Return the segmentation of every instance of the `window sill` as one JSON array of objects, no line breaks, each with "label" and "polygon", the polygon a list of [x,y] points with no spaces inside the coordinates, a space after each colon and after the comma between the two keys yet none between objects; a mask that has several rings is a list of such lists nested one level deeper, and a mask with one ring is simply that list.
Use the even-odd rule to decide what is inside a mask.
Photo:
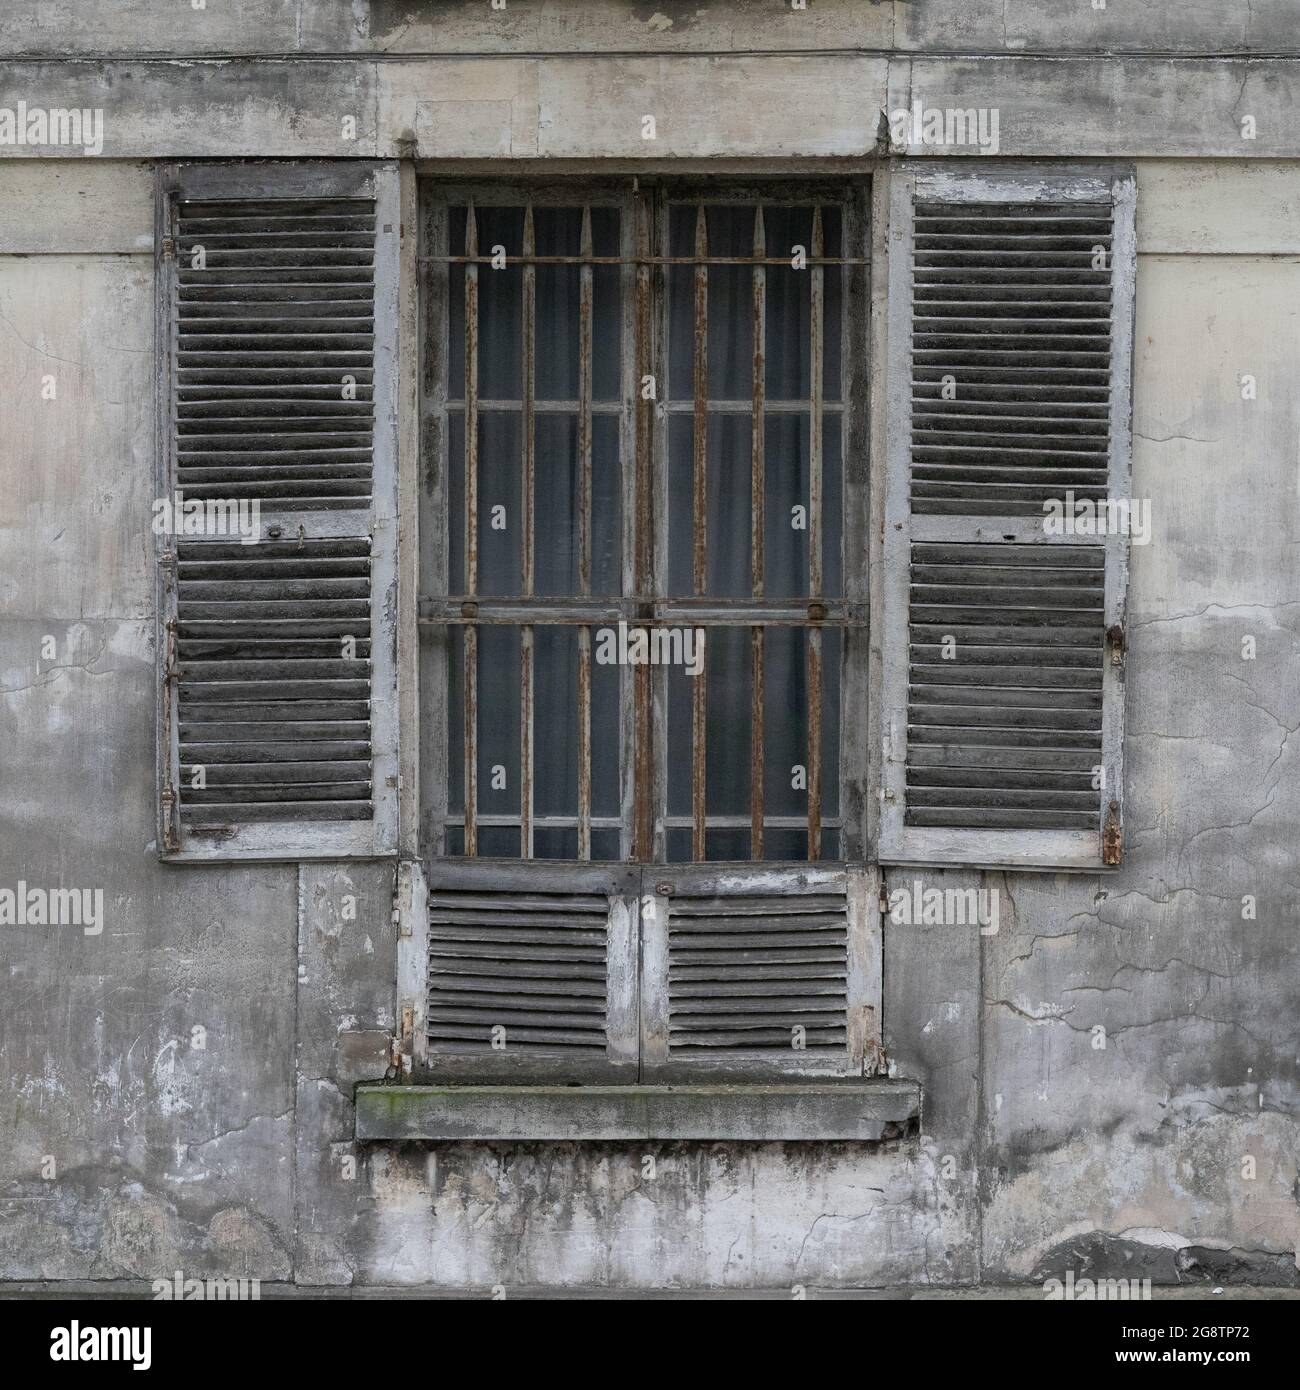
[{"label": "window sill", "polygon": [[920,1088],[918,1083],[884,1078],[864,1078],[825,1082],[761,1084],[534,1086],[399,1086],[363,1083],[356,1091],[356,1137],[359,1141],[404,1140],[475,1141],[613,1141],[634,1140],[773,1141],[877,1141],[891,1137],[920,1114]]}]

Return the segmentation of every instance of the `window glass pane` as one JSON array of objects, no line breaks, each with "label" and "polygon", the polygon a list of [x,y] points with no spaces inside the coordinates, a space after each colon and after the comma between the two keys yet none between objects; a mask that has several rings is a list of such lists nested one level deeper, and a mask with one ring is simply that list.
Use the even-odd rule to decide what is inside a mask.
[{"label": "window glass pane", "polygon": [[479,415],[478,558],[478,593],[482,595],[507,596],[520,594],[522,585],[522,427],[520,417],[514,412],[485,411]]},{"label": "window glass pane", "polygon": [[[668,665],[668,800],[670,816],[691,814],[694,682],[707,679],[706,724],[706,814],[711,815],[749,815],[750,792],[749,769],[750,757],[751,669],[749,630],[713,626],[693,631],[705,633],[703,673],[694,675],[681,663]],[[684,639],[681,653],[687,655]]]},{"label": "window glass pane", "polygon": [[[535,392],[538,400],[577,400],[579,385],[579,323],[580,267],[573,263],[537,265],[535,294],[537,346],[535,357]],[[536,207],[533,213],[536,256],[577,256],[580,252],[581,208]]]},{"label": "window glass pane", "polygon": [[[810,446],[808,414],[802,413],[765,416],[764,593],[773,599],[802,597],[810,594]],[[838,413],[824,411],[822,442],[822,492],[820,513],[823,563],[822,594],[833,597],[843,596],[843,576],[841,554],[841,418]]]},{"label": "window glass pane", "polygon": [[[752,441],[751,415],[711,413],[707,423],[706,548],[706,596],[742,598],[751,594],[751,463]],[[688,414],[670,417],[668,460],[669,474],[668,593],[678,598],[693,595],[694,547],[694,418]]]},{"label": "window glass pane", "polygon": [[[479,314],[479,395],[481,399],[518,400],[522,394],[522,266],[510,258],[502,268],[480,263],[478,276]],[[476,207],[479,256],[491,256],[502,246],[508,258],[522,254],[523,209],[486,206]]]},{"label": "window glass pane", "polygon": [[[593,270],[593,396],[596,401],[617,402],[622,398],[622,295],[623,269],[617,265],[597,265]],[[591,211],[593,254],[599,258],[615,258],[622,255],[620,211],[615,208],[593,207]]]},{"label": "window glass pane", "polygon": [[[805,257],[812,257],[813,207],[766,206],[764,210],[767,257],[784,263],[767,267],[765,355],[767,397],[773,401],[808,400],[812,392],[809,359],[812,279],[808,268],[796,269],[793,264],[797,248],[802,248]],[[843,268],[828,266],[823,268],[823,400],[839,400],[841,391],[841,353]],[[841,256],[842,214],[837,206],[822,204],[824,257]]]},{"label": "window glass pane", "polygon": [[[579,594],[579,537],[578,528],[580,473],[577,415],[538,414],[535,425],[535,593],[542,596],[575,596]],[[617,596],[621,591],[621,515],[622,509],[619,422],[615,417],[594,417],[591,448],[592,459],[591,590],[594,595]]]},{"label": "window glass pane", "polygon": [[520,630],[502,626],[479,625],[478,630],[478,810],[481,817],[506,816],[517,819],[520,807]]}]

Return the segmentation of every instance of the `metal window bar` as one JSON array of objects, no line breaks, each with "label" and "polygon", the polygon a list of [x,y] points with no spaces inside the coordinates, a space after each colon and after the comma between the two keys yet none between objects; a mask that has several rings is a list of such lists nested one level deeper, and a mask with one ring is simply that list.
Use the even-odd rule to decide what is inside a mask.
[{"label": "metal window bar", "polygon": [[[578,594],[584,598],[591,595],[592,499],[592,429],[593,273],[590,259],[593,247],[590,204],[584,204],[581,215],[580,250],[587,259],[579,269],[579,394],[577,423],[579,468],[578,529]],[[591,626],[584,624],[578,630],[579,669],[578,674],[578,858],[585,862],[591,859],[592,795],[591,738]]]},{"label": "metal window bar", "polygon": [[[464,363],[465,389],[465,480],[465,586],[471,599],[477,592],[478,520],[478,428],[477,405],[478,375],[478,265],[476,261],[468,261],[465,275],[465,340]],[[477,628],[472,625],[466,628],[464,638],[464,702],[463,725],[464,757],[464,852],[467,857],[477,856]],[[477,231],[473,202],[467,208],[465,242],[468,256],[477,256]]]},{"label": "metal window bar", "polygon": [[[634,317],[634,351],[636,384],[633,497],[634,560],[633,592],[641,600],[637,614],[643,617],[654,584],[653,499],[654,398],[647,395],[644,384],[655,377],[654,307],[650,255],[654,201],[650,194],[638,193],[634,200],[634,238],[636,271]],[[654,795],[653,690],[650,667],[641,664],[633,670],[633,735],[634,743],[632,856],[635,860],[648,861],[654,856]]]},{"label": "metal window bar", "polygon": [[[752,310],[751,517],[751,595],[756,602],[764,596],[765,486],[766,300],[765,233],[762,203],[756,205],[753,237]],[[751,728],[750,809],[751,861],[761,861],[764,856],[764,790],[765,768],[764,722],[765,638],[763,625],[751,625]]]},{"label": "metal window bar", "polygon": [[[530,262],[536,249],[532,202],[525,206],[523,232],[522,345],[523,441],[521,545],[521,584],[524,597],[534,596],[534,532],[536,440],[535,394],[536,266]],[[520,858],[532,859],[534,848],[533,826],[534,766],[533,737],[534,709],[534,629],[530,623],[520,629],[520,816]]]},{"label": "metal window bar", "polygon": [[[824,328],[824,271],[819,262],[825,250],[821,208],[819,203],[813,209],[809,344],[810,396],[809,440],[809,598],[820,599],[823,589],[822,520],[822,420]],[[813,625],[807,636],[808,768],[807,772],[808,860],[818,861],[821,853],[822,709],[822,633]]]},{"label": "metal window bar", "polygon": [[[694,405],[692,543],[693,547],[692,580],[694,597],[704,598],[707,588],[708,383],[708,268],[702,262],[708,252],[706,209],[702,201],[697,208],[695,238],[693,371]],[[692,854],[697,863],[706,859],[707,648],[704,668],[692,684],[691,796],[693,821]]]}]

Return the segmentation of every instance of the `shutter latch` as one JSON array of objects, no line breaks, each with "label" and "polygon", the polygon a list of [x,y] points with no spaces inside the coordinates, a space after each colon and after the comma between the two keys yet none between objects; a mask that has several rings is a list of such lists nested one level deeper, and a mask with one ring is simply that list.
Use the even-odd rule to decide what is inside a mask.
[{"label": "shutter latch", "polygon": [[1118,814],[1119,809],[1117,801],[1111,799],[1103,828],[1102,837],[1102,862],[1106,865],[1119,865],[1122,857],[1122,840],[1121,827]]},{"label": "shutter latch", "polygon": [[1125,633],[1122,623],[1116,623],[1107,629],[1106,636],[1110,649],[1111,664],[1115,666],[1122,666],[1125,652]]}]

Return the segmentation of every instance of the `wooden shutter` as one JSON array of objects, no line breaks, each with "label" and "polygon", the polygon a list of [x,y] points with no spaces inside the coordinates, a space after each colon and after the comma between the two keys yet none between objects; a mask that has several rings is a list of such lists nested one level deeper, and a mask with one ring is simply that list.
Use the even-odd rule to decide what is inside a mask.
[{"label": "wooden shutter", "polygon": [[410,1009],[413,1063],[420,1073],[434,1080],[536,1082],[637,1080],[637,871],[626,869],[568,865],[562,868],[463,861],[437,861],[419,877],[425,911],[401,951],[411,968],[399,968],[403,1006]]},{"label": "wooden shutter", "polygon": [[880,948],[877,875],[869,871],[813,867],[797,870],[715,869],[674,865],[645,872],[642,894],[642,1075],[645,1080],[673,1081],[710,1076],[754,1080],[787,1076],[860,1076],[875,1069],[880,1039]]},{"label": "wooden shutter", "polygon": [[1047,534],[1044,503],[1130,498],[1130,404],[1134,260],[1132,175],[987,174],[920,171],[898,176],[891,205],[886,459],[883,521],[883,761],[880,854],[884,862],[1090,868],[1119,861],[1122,818],[1123,622],[1129,538],[1124,534]]},{"label": "wooden shutter", "polygon": [[251,545],[209,523],[200,534],[160,534],[159,848],[167,859],[330,858],[394,853],[397,841],[395,658],[398,210],[395,166],[180,166],[164,172],[160,197],[159,338],[164,358],[160,407],[160,500],[258,506],[261,536]]}]

